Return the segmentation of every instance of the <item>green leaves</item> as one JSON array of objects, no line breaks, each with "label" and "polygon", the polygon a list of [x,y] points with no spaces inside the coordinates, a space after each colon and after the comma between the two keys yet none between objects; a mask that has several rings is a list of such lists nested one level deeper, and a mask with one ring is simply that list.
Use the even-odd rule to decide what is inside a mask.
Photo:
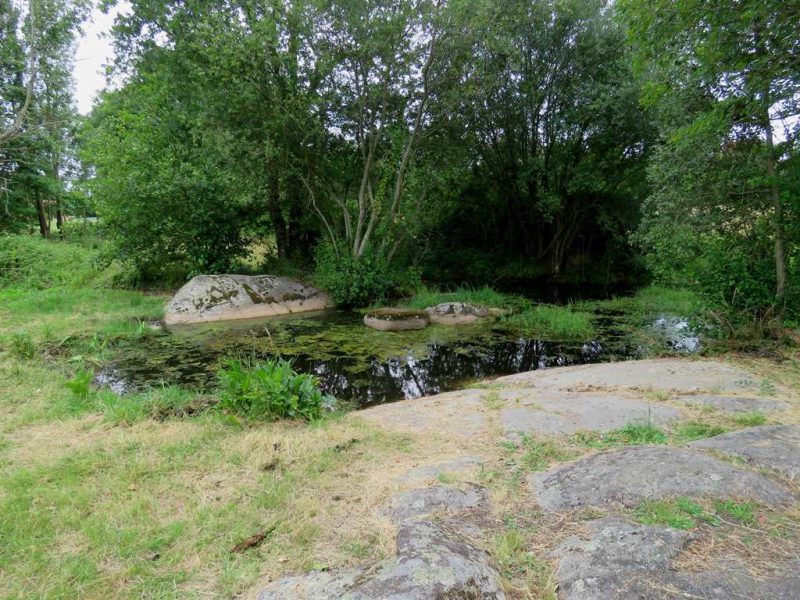
[{"label": "green leaves", "polygon": [[220,408],[236,415],[256,420],[303,419],[309,421],[320,418],[326,409],[332,409],[335,404],[335,399],[322,393],[317,386],[317,381],[311,375],[294,373],[291,363],[282,359],[263,362],[245,362],[233,359],[227,361],[219,374],[219,382]]}]

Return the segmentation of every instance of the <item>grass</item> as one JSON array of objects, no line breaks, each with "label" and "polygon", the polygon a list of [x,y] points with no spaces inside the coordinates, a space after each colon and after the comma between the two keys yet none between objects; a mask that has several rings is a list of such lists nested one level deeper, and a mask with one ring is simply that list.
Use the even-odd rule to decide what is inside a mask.
[{"label": "grass", "polygon": [[549,564],[541,559],[533,552],[528,550],[530,533],[511,526],[496,534],[491,541],[491,553],[500,571],[502,577],[508,584],[508,592],[517,591],[524,591],[525,597],[538,598],[545,600],[556,600],[556,594],[554,576]]},{"label": "grass", "polygon": [[595,431],[579,431],[573,436],[573,440],[579,445],[595,448],[602,448],[610,446],[652,444],[667,444],[669,435],[663,430],[648,422],[632,422],[621,428],[604,433]]},{"label": "grass", "polygon": [[727,431],[724,427],[714,424],[695,421],[679,423],[674,429],[673,436],[676,441],[681,442],[688,442],[704,438],[712,437],[723,434]]},{"label": "grass", "polygon": [[520,442],[520,447],[522,451],[522,455],[520,461],[522,467],[528,471],[539,471],[545,469],[555,462],[559,462],[570,459],[572,455],[568,451],[561,447],[554,440],[539,440],[533,437],[526,435],[522,435]]},{"label": "grass", "polygon": [[750,426],[756,426],[765,424],[767,420],[766,414],[756,411],[753,412],[745,413],[732,416],[731,418],[737,425],[749,427]]},{"label": "grass", "polygon": [[706,524],[717,527],[724,522],[731,524],[731,518],[734,525],[738,524],[748,526],[753,525],[757,522],[759,507],[756,503],[748,501],[738,501],[731,499],[701,500],[694,500],[683,496],[671,499],[663,500],[649,500],[642,503],[634,512],[635,518],[641,523],[649,525],[661,525],[678,529],[692,529],[697,527],[701,524]]},{"label": "grass", "polygon": [[699,297],[693,291],[662,286],[649,286],[639,290],[633,295],[616,297],[609,300],[597,301],[586,301],[577,303],[576,308],[580,310],[595,310],[618,311],[633,315],[655,315],[664,313],[685,316],[693,316],[702,312],[702,303]]},{"label": "grass", "polygon": [[488,287],[474,288],[461,287],[452,292],[443,292],[425,287],[417,291],[414,295],[402,300],[400,304],[406,307],[416,309],[422,309],[446,302],[461,302],[481,305],[488,308],[511,308],[521,301],[517,298],[497,291]]},{"label": "grass", "polygon": [[589,313],[575,310],[569,306],[539,305],[528,305],[521,311],[508,316],[503,320],[503,326],[513,329],[528,336],[556,340],[589,340],[596,334],[592,321],[592,317]]}]

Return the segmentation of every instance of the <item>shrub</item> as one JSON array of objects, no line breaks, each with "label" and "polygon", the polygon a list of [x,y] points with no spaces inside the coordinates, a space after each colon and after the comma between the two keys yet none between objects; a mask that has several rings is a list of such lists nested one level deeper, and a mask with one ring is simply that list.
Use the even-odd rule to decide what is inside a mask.
[{"label": "shrub", "polygon": [[97,275],[96,263],[97,253],[76,244],[60,241],[43,239],[37,236],[23,235],[0,235],[0,288],[14,286],[37,289],[42,289],[63,285],[86,285]]},{"label": "shrub", "polygon": [[316,379],[312,375],[296,373],[289,362],[281,359],[262,362],[247,362],[236,359],[227,361],[219,375],[220,408],[248,418],[274,420],[287,418],[311,420],[318,419],[326,408],[331,408],[335,402],[334,398],[323,394],[320,390]]},{"label": "shrub", "polygon": [[419,277],[412,270],[404,271],[391,267],[382,257],[375,254],[368,254],[355,258],[348,254],[341,254],[338,258],[329,243],[322,243],[317,249],[315,260],[315,280],[318,285],[330,293],[337,304],[344,306],[367,306],[372,303],[382,301],[398,294],[405,288],[412,288],[419,284]]}]

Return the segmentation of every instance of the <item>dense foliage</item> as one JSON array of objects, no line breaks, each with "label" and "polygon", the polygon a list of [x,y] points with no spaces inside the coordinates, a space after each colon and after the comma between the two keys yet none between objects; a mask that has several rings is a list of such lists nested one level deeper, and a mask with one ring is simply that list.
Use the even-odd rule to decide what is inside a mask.
[{"label": "dense foliage", "polygon": [[722,315],[762,319],[791,315],[798,304],[800,169],[797,157],[800,80],[796,74],[800,35],[797,3],[769,0],[730,2],[654,0],[447,0],[135,0],[117,18],[114,29],[116,89],[103,94],[89,118],[78,129],[70,95],[69,49],[86,11],[85,3],[60,0],[1,1],[4,37],[0,43],[2,230],[37,226],[47,236],[51,216],[85,215],[96,208],[114,245],[114,254],[135,271],[135,280],[175,283],[194,273],[236,270],[257,248],[273,269],[313,274],[342,304],[361,305],[413,289],[421,278],[447,288],[543,279],[565,282],[635,283],[647,270],[659,281],[696,286]]},{"label": "dense foliage", "polygon": [[220,408],[234,414],[254,419],[274,420],[279,419],[297,419],[314,420],[322,416],[324,410],[333,408],[334,400],[320,391],[313,375],[294,373],[291,363],[284,360],[271,360],[264,362],[247,363],[240,360],[230,359],[219,373],[219,384]]}]

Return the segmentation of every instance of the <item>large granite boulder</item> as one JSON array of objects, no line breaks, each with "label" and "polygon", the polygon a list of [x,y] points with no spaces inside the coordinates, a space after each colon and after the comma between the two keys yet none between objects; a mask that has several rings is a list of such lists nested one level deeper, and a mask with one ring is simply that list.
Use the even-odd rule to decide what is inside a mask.
[{"label": "large granite boulder", "polygon": [[166,307],[164,320],[166,324],[178,324],[272,316],[323,309],[333,305],[328,295],[315,288],[294,280],[270,275],[251,276],[235,275],[202,275],[194,277],[180,289]]},{"label": "large granite boulder", "polygon": [[432,323],[450,325],[471,324],[490,315],[490,311],[482,306],[460,302],[445,302],[425,309]]},{"label": "large granite boulder", "polygon": [[382,308],[367,312],[364,317],[364,324],[370,328],[382,331],[398,331],[424,329],[429,323],[429,316],[423,311],[398,308]]}]

